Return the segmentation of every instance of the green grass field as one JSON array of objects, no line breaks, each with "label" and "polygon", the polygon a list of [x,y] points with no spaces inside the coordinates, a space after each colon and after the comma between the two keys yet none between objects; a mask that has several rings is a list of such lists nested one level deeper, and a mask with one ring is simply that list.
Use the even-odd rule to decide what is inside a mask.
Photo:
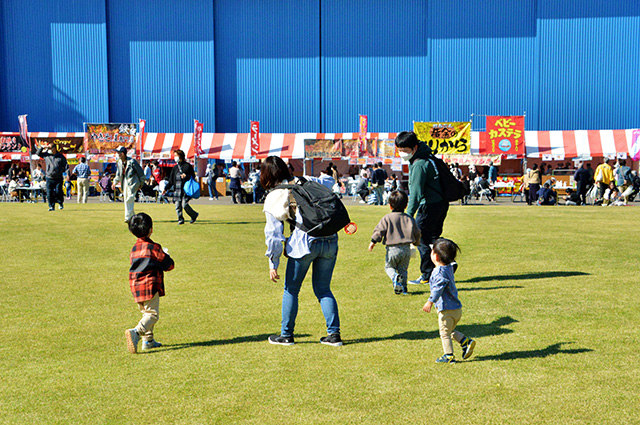
[{"label": "green grass field", "polygon": [[[456,276],[464,313],[458,329],[478,341],[472,359],[453,365],[436,365],[433,360],[442,354],[435,313],[422,313],[429,287],[410,285],[411,296],[396,296],[384,271],[384,246],[366,252],[372,229],[388,208],[356,205],[346,201],[353,220],[359,224],[357,235],[340,235],[340,250],[332,287],[340,308],[344,347],[331,347],[317,343],[325,333],[323,318],[308,278],[301,293],[295,347],[271,346],[265,338],[279,331],[282,284],[269,282],[263,232],[264,217],[258,205],[195,205],[201,216],[195,225],[176,226],[173,207],[138,203],[135,210],[150,213],[155,221],[153,239],[169,249],[177,267],[166,275],[167,296],[161,299],[161,316],[154,334],[164,347],[137,355],[128,354],[123,333],[141,318],[128,288],[129,251],[135,240],[122,222],[123,204],[66,204],[65,210],[48,213],[44,204],[0,204],[0,234],[3,250],[0,266],[0,424],[190,424],[223,423],[274,424],[340,423],[377,424],[442,423],[495,424],[639,424],[640,369],[638,364],[640,305],[637,262],[637,208],[489,206],[451,206],[443,233],[463,248]],[[409,278],[417,277],[418,261],[413,259]]]}]

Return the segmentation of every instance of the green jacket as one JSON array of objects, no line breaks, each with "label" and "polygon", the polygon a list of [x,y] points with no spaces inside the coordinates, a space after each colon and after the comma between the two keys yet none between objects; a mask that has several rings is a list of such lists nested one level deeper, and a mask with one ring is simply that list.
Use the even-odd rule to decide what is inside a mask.
[{"label": "green jacket", "polygon": [[440,202],[444,200],[441,194],[440,182],[435,168],[435,164],[428,160],[432,152],[425,142],[419,142],[417,151],[411,159],[409,169],[409,200],[406,212],[409,216],[414,216],[419,207],[424,204],[430,204]]}]

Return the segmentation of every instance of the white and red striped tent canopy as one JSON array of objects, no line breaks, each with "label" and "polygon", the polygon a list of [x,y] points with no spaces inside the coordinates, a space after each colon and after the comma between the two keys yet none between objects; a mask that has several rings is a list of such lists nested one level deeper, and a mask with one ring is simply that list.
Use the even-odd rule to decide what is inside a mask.
[{"label": "white and red striped tent canopy", "polygon": [[633,130],[577,130],[575,131],[525,131],[526,154],[530,158],[541,158],[545,155],[550,155],[556,158],[578,158],[593,157],[614,156],[619,153],[631,153],[632,136]]},{"label": "white and red striped tent canopy", "polygon": [[[358,133],[260,133],[260,147],[257,157],[262,159],[273,154],[282,158],[297,159],[304,158],[304,139],[358,139]],[[204,153],[199,157],[226,160],[239,159],[247,159],[251,158],[250,133],[203,133],[201,146]],[[195,150],[192,142],[193,138],[192,133],[146,133],[143,142],[143,152],[145,157],[170,157],[172,150],[182,149],[188,157],[194,157]],[[394,139],[398,133],[368,133],[366,138],[389,139]]]}]

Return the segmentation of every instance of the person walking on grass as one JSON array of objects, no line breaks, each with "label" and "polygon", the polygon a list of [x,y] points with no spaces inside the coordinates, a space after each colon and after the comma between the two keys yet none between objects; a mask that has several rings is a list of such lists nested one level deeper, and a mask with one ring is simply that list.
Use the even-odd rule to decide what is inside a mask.
[{"label": "person walking on grass", "polygon": [[467,359],[472,355],[476,342],[455,329],[462,316],[462,305],[459,299],[455,283],[454,270],[451,265],[460,249],[453,241],[441,238],[434,242],[430,255],[433,262],[436,266],[429,280],[430,290],[430,297],[423,307],[423,311],[429,313],[434,305],[438,312],[439,331],[444,353],[442,357],[437,359],[435,363],[455,363],[453,349],[452,338],[461,345],[463,359]]},{"label": "person walking on grass", "polygon": [[116,185],[120,182],[125,208],[125,223],[129,223],[130,219],[134,216],[134,204],[136,195],[138,191],[144,183],[145,179],[145,175],[143,170],[139,163],[133,158],[128,158],[126,147],[121,146],[114,150],[118,154],[117,170],[112,183],[112,188],[115,193]]},{"label": "person walking on grass", "polygon": [[[63,180],[63,174],[68,171],[68,164],[66,158],[59,152],[56,143],[51,143],[47,144],[42,144],[35,154],[45,160],[46,168],[45,174],[47,197],[49,204],[49,211],[54,211],[57,202],[61,211],[64,207]],[[47,147],[49,152],[44,151]]]},{"label": "person walking on grass", "polygon": [[196,220],[199,214],[188,204],[191,199],[183,190],[184,184],[192,178],[196,178],[193,166],[185,160],[185,153],[181,150],[174,150],[174,160],[176,164],[172,169],[169,179],[169,183],[163,193],[173,190],[173,197],[178,220],[178,225],[184,224],[183,209],[191,218],[190,223],[193,224]]},{"label": "person walking on grass", "polygon": [[411,244],[419,245],[421,237],[421,232],[415,220],[404,212],[408,202],[408,196],[402,191],[392,191],[389,197],[389,204],[392,212],[384,216],[375,228],[368,249],[371,253],[377,242],[381,242],[386,245],[385,270],[392,281],[395,294],[408,295],[407,288],[407,273],[411,256]]},{"label": "person walking on grass", "polygon": [[142,339],[142,351],[162,346],[159,342],[155,341],[153,330],[159,318],[159,297],[165,296],[164,279],[164,272],[174,269],[174,262],[169,255],[167,250],[150,239],[153,232],[153,222],[151,217],[143,212],[133,216],[129,222],[129,231],[138,238],[131,251],[129,278],[130,288],[139,309],[142,314],[142,318],[136,327],[125,331],[125,336],[129,352],[133,354],[137,353],[138,342]]},{"label": "person walking on grass", "polygon": [[[281,334],[269,336],[268,341],[272,344],[289,346],[294,344],[294,330],[298,309],[298,298],[302,283],[310,267],[313,267],[312,284],[314,292],[319,302],[325,319],[328,335],[319,340],[323,344],[341,347],[340,323],[337,303],[330,287],[338,251],[338,235],[334,234],[326,237],[313,237],[298,227],[304,222],[300,210],[289,201],[292,197],[291,189],[277,189],[278,184],[295,183],[286,164],[280,157],[270,156],[263,163],[261,170],[261,184],[268,192],[263,208],[266,218],[265,232],[266,254],[269,260],[269,276],[274,283],[280,279],[278,272],[280,258],[283,252],[283,241],[285,255],[288,259],[286,268],[282,306]],[[299,225],[293,226],[289,239],[284,237],[284,221],[292,220]]]},{"label": "person walking on grass", "polygon": [[74,169],[73,174],[75,174],[77,178],[77,203],[87,203],[87,198],[89,190],[89,186],[90,168],[86,163],[86,159],[84,157],[80,157],[80,162]]},{"label": "person walking on grass", "polygon": [[449,204],[443,197],[439,177],[435,163],[431,160],[432,152],[425,142],[419,141],[415,132],[400,132],[395,139],[395,143],[403,160],[410,162],[409,169],[409,199],[406,213],[412,216],[416,215],[416,221],[421,231],[422,237],[418,248],[421,258],[420,270],[422,275],[417,279],[408,283],[415,284],[426,284],[435,266],[430,259],[430,246],[442,234],[444,222],[448,212]]}]

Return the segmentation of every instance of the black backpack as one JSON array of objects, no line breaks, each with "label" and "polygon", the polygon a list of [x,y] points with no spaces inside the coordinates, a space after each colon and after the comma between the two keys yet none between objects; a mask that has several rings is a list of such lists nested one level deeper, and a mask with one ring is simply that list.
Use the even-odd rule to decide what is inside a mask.
[{"label": "black backpack", "polygon": [[437,178],[440,182],[440,190],[434,187],[447,202],[451,202],[459,200],[470,193],[469,189],[451,173],[450,169],[443,160],[433,155],[429,155],[428,159],[435,167]]},{"label": "black backpack", "polygon": [[307,180],[303,178],[298,178],[298,184],[282,184],[277,186],[276,189],[290,189],[302,217],[302,224],[295,223],[295,217],[288,220],[292,227],[296,226],[311,236],[318,237],[331,236],[351,222],[347,211],[344,205],[337,195],[325,186],[316,182]]}]

